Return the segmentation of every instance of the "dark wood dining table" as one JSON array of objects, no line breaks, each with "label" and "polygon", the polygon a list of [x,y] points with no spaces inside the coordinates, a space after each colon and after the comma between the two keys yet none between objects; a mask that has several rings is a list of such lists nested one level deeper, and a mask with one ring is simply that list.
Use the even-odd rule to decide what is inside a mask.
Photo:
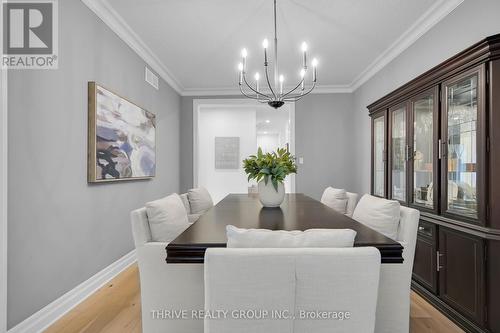
[{"label": "dark wood dining table", "polygon": [[227,240],[226,233],[226,225],[232,225],[242,228],[254,228],[276,230],[304,230],[316,228],[331,229],[352,229],[357,232],[354,243],[354,247],[372,246],[380,250],[382,263],[398,264],[403,262],[402,252],[404,248],[401,244],[362,224],[332,209],[318,201],[303,194],[286,194],[284,201],[279,208],[264,208],[255,194],[229,194],[216,205],[204,214],[166,247],[166,263],[204,263],[205,249],[213,247],[226,247]]}]

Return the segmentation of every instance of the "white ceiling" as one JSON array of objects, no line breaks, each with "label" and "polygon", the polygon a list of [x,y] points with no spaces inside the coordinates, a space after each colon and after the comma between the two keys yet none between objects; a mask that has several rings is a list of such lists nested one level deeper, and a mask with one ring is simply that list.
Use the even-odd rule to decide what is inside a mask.
[{"label": "white ceiling", "polygon": [[[197,94],[210,91],[216,93],[233,92],[237,86],[237,64],[240,60],[240,50],[245,46],[248,50],[248,70],[252,74],[257,71],[262,72],[263,53],[261,43],[266,36],[271,42],[273,33],[272,0],[88,0],[83,1],[92,9],[120,35],[128,34],[129,44],[135,49],[139,48],[156,71],[183,94]],[[304,41],[308,42],[310,58],[315,55],[319,60],[318,73],[318,84],[327,90],[352,91],[401,52],[464,0],[278,0],[278,33],[280,70],[290,82],[297,80],[301,62],[300,43]]]}]

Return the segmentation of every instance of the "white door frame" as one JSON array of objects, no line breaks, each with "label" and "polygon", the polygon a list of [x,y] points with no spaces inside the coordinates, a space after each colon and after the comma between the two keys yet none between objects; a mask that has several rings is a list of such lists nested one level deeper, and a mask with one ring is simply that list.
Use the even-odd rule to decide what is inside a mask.
[{"label": "white door frame", "polygon": [[[7,103],[7,69],[0,68],[0,109],[1,113],[0,134],[0,332],[7,332],[7,216],[7,191],[8,180],[7,173],[7,148],[8,150],[7,141],[8,118]],[[3,23],[0,27],[0,55],[3,55]],[[3,2],[0,2],[0,17],[3,17]]]},{"label": "white door frame", "polygon": [[[243,99],[240,98],[236,99],[194,99],[193,102],[193,187],[198,187],[198,119],[201,108],[205,107],[229,107],[233,106],[239,108],[243,107],[252,108],[262,108],[264,107],[271,108],[267,105],[258,103],[258,102],[248,99]],[[292,154],[295,154],[295,102],[284,104],[289,107],[290,113],[290,145],[289,149]],[[290,180],[290,185],[292,193],[295,193],[296,188],[295,183],[296,183],[294,175]],[[279,110],[275,111],[279,113]]]}]

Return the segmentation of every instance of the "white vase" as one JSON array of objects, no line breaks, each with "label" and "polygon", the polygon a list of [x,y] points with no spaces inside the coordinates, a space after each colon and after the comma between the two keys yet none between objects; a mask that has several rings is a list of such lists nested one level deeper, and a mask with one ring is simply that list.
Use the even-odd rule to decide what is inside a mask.
[{"label": "white vase", "polygon": [[279,207],[284,199],[285,193],[285,189],[283,183],[278,183],[278,192],[274,187],[271,180],[269,180],[266,186],[265,181],[261,181],[258,183],[258,187],[259,199],[264,207]]}]

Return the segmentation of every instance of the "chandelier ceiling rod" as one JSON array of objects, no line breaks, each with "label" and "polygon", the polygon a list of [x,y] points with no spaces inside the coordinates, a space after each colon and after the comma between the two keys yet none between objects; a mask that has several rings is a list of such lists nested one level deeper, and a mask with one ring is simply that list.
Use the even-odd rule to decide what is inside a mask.
[{"label": "chandelier ceiling rod", "polygon": [[276,4],[276,0],[274,0],[274,62],[274,78],[275,90],[278,91],[278,78],[279,74],[278,67],[278,50],[277,29],[277,15]]}]

